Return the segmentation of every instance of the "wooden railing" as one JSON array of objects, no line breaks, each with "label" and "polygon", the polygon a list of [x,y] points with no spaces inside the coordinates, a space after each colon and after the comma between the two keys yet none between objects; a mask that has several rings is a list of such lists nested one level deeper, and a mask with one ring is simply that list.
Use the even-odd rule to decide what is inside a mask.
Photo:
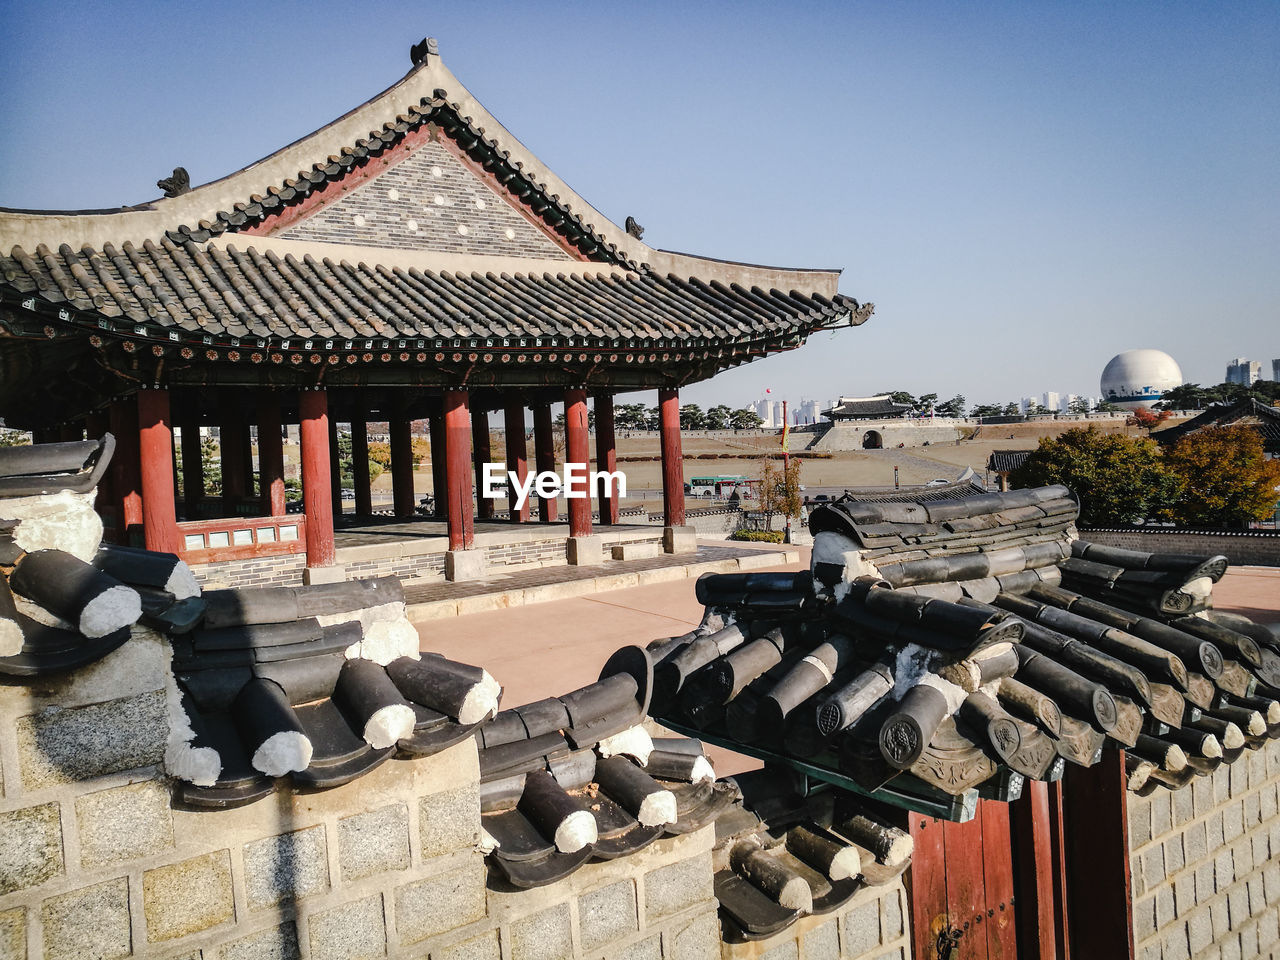
[{"label": "wooden railing", "polygon": [[292,554],[305,552],[305,517],[298,513],[283,516],[228,518],[178,522],[182,558],[189,563],[204,563]]}]

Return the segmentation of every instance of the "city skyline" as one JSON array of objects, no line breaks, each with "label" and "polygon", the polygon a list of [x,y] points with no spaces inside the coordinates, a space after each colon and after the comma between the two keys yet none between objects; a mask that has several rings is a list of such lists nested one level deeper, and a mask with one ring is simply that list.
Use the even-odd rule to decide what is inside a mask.
[{"label": "city skyline", "polygon": [[[13,144],[40,140],[40,163],[8,163],[0,174],[0,205],[21,208],[113,208],[155,198],[156,180],[183,164],[196,184],[220,178],[333,119],[398,80],[409,66],[408,47],[426,34],[438,37],[445,62],[509,129],[616,224],[633,215],[655,246],[750,262],[842,268],[841,292],[877,303],[876,316],[856,330],[816,335],[807,346],[684,388],[685,399],[708,407],[726,396],[831,396],[894,389],[1002,403],[1049,389],[1092,396],[1106,359],[1125,349],[1150,346],[1172,354],[1189,382],[1216,384],[1230,356],[1274,358],[1280,303],[1280,198],[1274,188],[1280,168],[1280,7],[1262,2],[1213,7],[1185,4],[894,5],[817,3],[794,8],[743,2],[729,18],[718,5],[656,3],[619,14],[571,7],[532,10],[515,4],[463,9],[388,2],[359,15],[322,0],[308,7],[306,43],[280,44],[252,25],[287,11],[234,2],[211,6],[43,4],[11,3],[0,45],[0,134]],[[208,71],[209,54],[234,49],[235,70]]]}]

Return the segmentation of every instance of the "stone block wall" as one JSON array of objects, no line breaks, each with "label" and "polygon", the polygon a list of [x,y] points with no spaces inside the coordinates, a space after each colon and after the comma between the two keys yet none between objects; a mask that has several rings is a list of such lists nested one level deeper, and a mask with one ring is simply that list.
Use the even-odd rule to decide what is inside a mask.
[{"label": "stone block wall", "polygon": [[1159,790],[1146,799],[1130,793],[1128,799],[1136,958],[1142,960],[1246,960],[1280,951],[1280,742],[1273,742],[1179,791]]},{"label": "stone block wall", "polygon": [[422,760],[392,759],[345,786],[313,793],[279,793],[230,811],[189,809],[176,802],[163,765],[170,724],[170,652],[164,639],[138,627],[131,642],[69,679],[0,684],[0,960],[149,957],[155,960],[324,960],[382,956],[444,960],[709,960],[752,956],[905,960],[904,904],[900,885],[863,893],[838,916],[810,918],[763,946],[723,945],[712,881],[715,827],[661,841],[626,859],[590,863],[555,885],[520,891],[489,877],[477,844],[480,831],[478,758],[474,739]]}]

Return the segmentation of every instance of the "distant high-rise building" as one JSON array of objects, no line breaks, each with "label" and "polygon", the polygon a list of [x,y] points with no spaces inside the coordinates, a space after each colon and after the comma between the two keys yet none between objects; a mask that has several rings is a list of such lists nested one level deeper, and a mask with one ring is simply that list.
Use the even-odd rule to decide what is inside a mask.
[{"label": "distant high-rise building", "polygon": [[1271,360],[1272,372],[1272,381],[1280,381],[1280,358]]},{"label": "distant high-rise building", "polygon": [[801,423],[808,424],[818,423],[820,412],[822,408],[819,402],[815,400],[802,400],[800,406]]},{"label": "distant high-rise building", "polygon": [[1046,410],[1055,411],[1060,408],[1060,395],[1056,392],[1044,392],[1042,400],[1042,405]]},{"label": "distant high-rise building", "polygon": [[1226,369],[1226,382],[1250,386],[1259,380],[1261,373],[1261,363],[1243,358],[1235,358],[1228,365]]},{"label": "distant high-rise building", "polygon": [[1022,397],[1019,404],[1021,412],[1025,415],[1034,407],[1038,405],[1038,401],[1032,397]]}]

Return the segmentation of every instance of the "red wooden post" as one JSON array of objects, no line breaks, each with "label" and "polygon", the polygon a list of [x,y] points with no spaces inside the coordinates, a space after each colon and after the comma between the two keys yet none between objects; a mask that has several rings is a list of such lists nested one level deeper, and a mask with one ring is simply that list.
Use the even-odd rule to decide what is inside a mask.
[{"label": "red wooden post", "polygon": [[664,524],[668,527],[684,526],[686,520],[684,496],[683,464],[678,391],[672,387],[659,390],[660,423],[659,421],[662,464],[664,515]]},{"label": "red wooden post", "polygon": [[488,411],[471,411],[472,445],[475,474],[475,485],[477,493],[476,514],[478,519],[492,519],[494,515],[494,501],[484,495],[484,465],[491,460],[491,444]]},{"label": "red wooden post", "polygon": [[434,505],[434,514],[437,519],[447,517],[447,503],[448,499],[446,463],[447,463],[444,416],[440,414],[431,417],[429,421],[430,445],[430,453],[432,465],[432,478]]},{"label": "red wooden post", "polygon": [[[534,413],[535,466],[537,473],[555,470],[555,457],[553,433],[553,424],[550,403],[539,403],[533,407]],[[554,498],[539,498],[538,502],[540,522],[554,522],[557,518],[557,503]]]},{"label": "red wooden post", "polygon": [[329,445],[330,434],[327,410],[327,393],[322,390],[304,390],[299,398],[301,463],[307,556],[307,566],[312,567],[332,566],[335,558],[332,491],[330,477],[331,463]]},{"label": "red wooden post", "polygon": [[471,429],[467,390],[444,390],[444,422],[449,550],[466,550],[474,547],[474,507],[471,490],[470,435]]},{"label": "red wooden post", "polygon": [[[613,473],[617,470],[614,409],[613,396],[609,394],[595,396],[596,465],[598,471]],[[615,524],[619,523],[619,501],[610,484],[602,478],[598,485],[597,495],[600,521],[602,525]]]},{"label": "red wooden post", "polygon": [[372,514],[371,485],[368,450],[368,435],[365,408],[363,402],[359,402],[351,424],[352,469],[355,504],[355,513],[360,516],[368,516]]},{"label": "red wooden post", "polygon": [[178,534],[173,482],[174,478],[173,444],[168,391],[143,389],[137,395],[137,403],[139,430],[138,437],[144,542],[146,549],[161,552],[178,553],[181,545]]},{"label": "red wooden post", "polygon": [[[506,396],[504,407],[504,422],[507,472],[516,474],[520,484],[524,483],[528,474],[528,462],[523,401],[515,394]],[[508,479],[510,520],[514,522],[526,522],[529,518],[530,509],[528,499],[517,509],[517,494],[515,485]]]},{"label": "red wooden post", "polygon": [[1132,958],[1134,954],[1131,881],[1128,836],[1126,775],[1123,750],[1102,750],[1102,760],[1092,767],[1069,766],[1062,788],[1067,880],[1066,903],[1072,952],[1081,957]]},{"label": "red wooden post", "polygon": [[410,518],[414,516],[416,502],[415,498],[412,447],[411,422],[407,417],[399,416],[392,419],[389,425],[391,462],[393,489],[393,507],[394,515],[399,518]]},{"label": "red wooden post", "polygon": [[1054,905],[1053,832],[1051,828],[1048,784],[1040,781],[1028,780],[1024,785],[1021,797],[1010,806],[1013,858],[1019,881],[1017,890],[1019,955],[1030,960],[1055,960],[1057,936]]},{"label": "red wooden post", "polygon": [[184,520],[198,519],[200,507],[204,494],[203,454],[199,408],[195,397],[189,396],[189,405],[183,412],[181,426],[181,450],[183,481]]},{"label": "red wooden post", "polygon": [[[586,393],[581,389],[566,390],[565,401],[566,427],[566,474],[568,464],[580,465],[584,473],[589,472],[590,463]],[[571,537],[590,536],[592,529],[590,481],[584,477],[582,481],[573,483],[573,489],[565,489]],[[569,497],[569,493],[583,493],[583,498]]]},{"label": "red wooden post", "polygon": [[261,499],[263,508],[267,516],[283,516],[286,512],[281,406],[279,394],[264,390],[259,392],[257,420]]},{"label": "red wooden post", "polygon": [[139,428],[137,403],[131,398],[113,403],[111,409],[111,432],[117,437],[117,447],[113,462],[116,521],[116,543],[129,546],[136,539],[141,539],[143,519],[140,473]]}]

